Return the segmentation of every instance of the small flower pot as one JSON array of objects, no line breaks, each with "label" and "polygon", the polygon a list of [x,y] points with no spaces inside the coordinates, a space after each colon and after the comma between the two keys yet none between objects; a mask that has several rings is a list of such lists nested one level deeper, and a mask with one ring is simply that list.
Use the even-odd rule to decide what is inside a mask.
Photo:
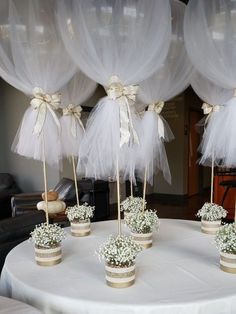
[{"label": "small flower pot", "polygon": [[135,280],[135,265],[134,265],[127,267],[117,267],[110,265],[106,264],[108,265],[105,265],[106,277],[106,282],[108,286],[115,288],[125,288],[130,286],[134,284]]},{"label": "small flower pot", "polygon": [[201,223],[201,231],[204,233],[212,235],[215,235],[219,229],[221,225],[221,220],[211,221],[203,220],[202,218]]},{"label": "small flower pot", "polygon": [[62,259],[62,255],[61,246],[59,243],[58,245],[50,248],[46,248],[35,245],[35,259],[37,264],[41,266],[52,266],[60,263]]},{"label": "small flower pot", "polygon": [[226,272],[236,274],[236,254],[232,254],[221,252],[220,253],[220,266],[221,270],[222,270]]},{"label": "small flower pot", "polygon": [[132,236],[135,242],[141,246],[146,249],[146,248],[150,248],[152,245],[152,232],[150,233],[137,233],[131,232],[131,236]]},{"label": "small flower pot", "polygon": [[71,222],[71,233],[73,236],[80,237],[87,236],[89,235],[91,231],[90,224],[90,220],[82,221],[75,221],[75,220]]}]

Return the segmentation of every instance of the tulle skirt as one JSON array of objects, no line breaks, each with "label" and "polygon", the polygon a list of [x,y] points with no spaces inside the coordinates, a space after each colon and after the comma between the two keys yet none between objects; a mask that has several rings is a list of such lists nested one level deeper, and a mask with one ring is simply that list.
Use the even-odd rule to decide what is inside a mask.
[{"label": "tulle skirt", "polygon": [[44,161],[43,150],[43,143],[45,148],[45,159],[47,163],[51,166],[59,168],[59,161],[61,158],[61,148],[60,137],[58,127],[55,122],[50,113],[47,111],[46,117],[43,128],[43,131],[39,134],[34,134],[33,132],[37,117],[37,110],[35,110],[30,106],[26,111],[24,115],[20,126],[18,130],[12,145],[12,150],[16,153],[23,156],[37,160]]},{"label": "tulle skirt", "polygon": [[84,131],[78,121],[78,120],[75,121],[76,137],[73,136],[71,129],[71,123],[72,123],[71,119],[76,119],[73,117],[63,115],[60,120],[61,126],[61,139],[62,153],[63,157],[69,157],[73,156],[77,157],[79,153],[79,149],[82,139],[84,135]]},{"label": "tulle skirt", "polygon": [[79,154],[80,158],[77,170],[80,171],[79,168],[85,169],[85,177],[93,177],[96,179],[102,179],[106,180],[110,179],[115,180],[116,178],[117,165],[118,165],[121,179],[129,178],[131,176],[130,171],[134,171],[133,166],[129,166],[133,162],[129,159],[132,154],[127,143],[120,147],[120,120],[119,105],[117,101],[109,99],[108,97],[105,97],[100,100],[92,112],[87,122],[85,134],[81,143]]},{"label": "tulle skirt", "polygon": [[228,167],[236,167],[236,97],[234,97],[224,105],[224,106],[219,112],[212,114],[209,122],[205,130],[200,148],[202,155],[200,163],[205,165],[209,165],[213,157],[216,164]]},{"label": "tulle skirt", "polygon": [[[171,184],[171,176],[167,157],[163,140],[159,136],[159,125],[160,121],[156,113],[150,111],[146,111],[143,117],[142,121],[142,125],[143,133],[141,137],[141,143],[136,167],[138,176],[141,180],[144,180],[145,167],[147,170],[147,182],[152,185],[153,183],[153,175],[159,171],[162,171],[164,177],[167,182]],[[163,118],[164,126],[164,136],[166,141],[169,141],[174,138],[173,134],[170,129],[166,121]]]}]

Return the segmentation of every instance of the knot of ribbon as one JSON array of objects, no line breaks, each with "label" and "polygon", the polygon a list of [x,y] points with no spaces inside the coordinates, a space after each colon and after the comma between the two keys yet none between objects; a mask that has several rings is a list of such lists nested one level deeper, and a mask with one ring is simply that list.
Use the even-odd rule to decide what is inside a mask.
[{"label": "knot of ribbon", "polygon": [[203,111],[204,115],[208,115],[205,121],[205,123],[207,123],[212,114],[212,113],[217,112],[221,109],[222,106],[218,105],[212,105],[207,103],[203,103],[202,107],[201,108]]},{"label": "knot of ribbon", "polygon": [[33,133],[38,135],[41,134],[46,118],[47,112],[48,110],[52,117],[58,128],[60,131],[60,123],[58,118],[55,112],[59,107],[60,103],[60,95],[56,93],[51,95],[45,93],[41,88],[37,87],[36,86],[33,90],[33,92],[34,98],[32,99],[30,103],[34,110],[37,110],[37,116],[35,124]]},{"label": "knot of ribbon", "polygon": [[164,123],[160,115],[161,112],[165,104],[164,101],[159,101],[159,102],[151,104],[148,107],[148,111],[152,111],[156,113],[158,118],[158,134],[161,139],[165,139],[165,128]]},{"label": "knot of ribbon", "polygon": [[71,132],[73,137],[76,138],[77,134],[77,132],[76,123],[78,122],[82,129],[85,131],[84,128],[83,124],[81,120],[81,116],[82,108],[80,105],[69,104],[66,108],[63,108],[63,115],[66,116],[70,116],[71,120]]},{"label": "knot of ribbon", "polygon": [[120,118],[120,146],[121,148],[124,144],[128,144],[131,140],[134,144],[139,144],[139,139],[136,131],[133,125],[132,117],[130,107],[135,102],[138,89],[138,85],[130,85],[124,86],[120,80],[117,76],[112,76],[109,81],[108,86],[106,90],[108,97],[113,100],[117,100],[119,104]]}]

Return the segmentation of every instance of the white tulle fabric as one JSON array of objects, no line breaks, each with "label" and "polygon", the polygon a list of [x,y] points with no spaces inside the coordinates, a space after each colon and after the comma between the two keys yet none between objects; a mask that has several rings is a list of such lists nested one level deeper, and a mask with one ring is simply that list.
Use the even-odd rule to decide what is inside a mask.
[{"label": "white tulle fabric", "polygon": [[72,156],[77,157],[79,153],[79,149],[82,139],[84,135],[84,127],[81,118],[82,108],[80,105],[85,101],[92,95],[96,88],[97,84],[86,76],[79,70],[73,77],[65,87],[61,91],[61,104],[63,108],[63,114],[60,119],[61,125],[61,134],[62,156],[65,157],[70,157]]},{"label": "white tulle fabric", "polygon": [[224,104],[233,97],[235,91],[223,88],[216,85],[202,75],[197,71],[192,74],[191,81],[191,85],[196,93],[204,102],[202,107],[205,117],[198,122],[197,128],[204,132],[202,140],[199,148],[202,154],[202,158],[200,159],[200,163],[210,166],[213,157],[215,164],[220,164],[218,163],[222,161],[218,158],[215,159],[215,147],[219,139],[219,129],[214,135],[213,133],[216,129],[215,121],[222,120],[222,109],[224,108]]},{"label": "white tulle fabric", "polygon": [[[230,89],[235,89],[236,85],[236,64],[235,60],[236,48],[236,39],[235,35],[236,19],[236,2],[231,0],[211,0],[207,1],[203,0],[190,0],[186,11],[184,25],[186,46],[190,59],[197,70],[215,84],[223,88]],[[233,139],[235,135],[235,119],[236,117],[234,105],[236,102],[234,97],[227,102],[215,121],[211,121],[212,127],[209,123],[209,134],[206,133],[207,141],[202,147],[204,154],[202,161],[203,163],[213,152],[216,160],[227,166],[231,166],[235,165],[236,161],[235,147]]]},{"label": "white tulle fabric", "polygon": [[[124,141],[120,148],[121,124],[128,123],[128,129],[132,131],[133,114],[129,113],[129,118],[127,123],[127,116],[122,120],[123,112],[132,110],[127,107],[122,113],[118,106],[125,106],[127,98],[119,102],[120,97],[110,97],[109,78],[116,76],[124,88],[121,94],[127,89],[133,89],[133,85],[150,76],[154,71],[160,67],[166,56],[169,47],[171,30],[169,2],[164,0],[151,0],[147,3],[141,0],[129,0],[121,1],[117,0],[85,1],[71,0],[73,1],[60,1],[58,8],[58,21],[62,36],[69,53],[75,62],[85,74],[97,82],[103,85],[108,92],[108,97],[103,98],[97,105],[90,117],[86,129],[86,133],[80,152],[81,163],[87,164],[87,175],[100,178],[114,177],[118,156],[120,170],[124,173],[123,164],[124,150],[128,151],[125,146],[133,146],[136,130],[128,135],[129,141]],[[129,107],[133,102],[135,98],[129,102]]]},{"label": "white tulle fabric", "polygon": [[[33,1],[29,0],[24,0],[20,1],[14,0],[3,0],[0,4],[0,27],[1,31],[0,52],[0,74],[2,78],[15,87],[30,96],[34,97],[33,92],[34,88],[40,88],[42,93],[46,98],[53,94],[71,78],[75,71],[75,66],[70,59],[59,36],[54,13],[56,1],[38,0]],[[46,118],[41,119],[44,121],[42,131],[38,133],[33,131],[35,123],[38,118],[39,111],[31,105],[26,111],[14,142],[12,148],[18,154],[31,158],[43,160],[43,141],[45,144],[45,158],[48,163],[52,165],[58,165],[60,150],[59,129],[56,123],[55,114],[53,112],[46,109]],[[45,103],[39,106],[40,110],[45,111],[46,105]]]},{"label": "white tulle fabric", "polygon": [[190,78],[192,71],[192,66],[188,58],[183,39],[183,21],[185,9],[186,6],[181,2],[177,0],[170,0],[172,16],[172,34],[170,48],[166,59],[161,68],[150,77],[141,83],[140,86],[138,97],[140,101],[149,105],[149,110],[144,115],[142,122],[143,133],[140,149],[140,154],[137,167],[138,169],[139,177],[144,178],[144,170],[147,166],[147,181],[152,184],[154,174],[158,169],[162,171],[165,179],[170,183],[171,179],[168,162],[163,141],[171,141],[174,137],[167,123],[161,115],[161,112],[164,102],[172,98],[183,91],[189,84]]}]

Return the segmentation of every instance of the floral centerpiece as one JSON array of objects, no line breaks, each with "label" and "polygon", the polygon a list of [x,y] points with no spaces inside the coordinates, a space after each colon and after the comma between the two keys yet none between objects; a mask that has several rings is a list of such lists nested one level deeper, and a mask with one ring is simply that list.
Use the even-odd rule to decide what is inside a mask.
[{"label": "floral centerpiece", "polygon": [[231,223],[233,224],[225,224],[224,226],[220,227],[216,235],[215,240],[215,241],[217,248],[220,252],[220,266],[222,270],[231,273],[235,273],[236,275],[236,227],[235,223]]},{"label": "floral centerpiece", "polygon": [[209,234],[216,234],[216,233],[221,225],[221,219],[226,217],[227,213],[227,211],[221,206],[217,204],[213,203],[205,203],[201,209],[197,212],[197,217],[201,217],[201,228],[202,232]]},{"label": "floral centerpiece", "polygon": [[100,258],[104,259],[106,264],[105,268],[106,272],[106,281],[108,285],[112,287],[121,288],[130,286],[134,283],[135,279],[135,260],[138,253],[142,250],[141,246],[137,244],[133,241],[132,237],[123,235],[119,236],[110,236],[108,240],[101,246],[97,252]]},{"label": "floral centerpiece", "polygon": [[135,242],[141,245],[145,248],[148,248],[152,246],[152,235],[153,231],[158,229],[159,225],[159,220],[157,215],[155,211],[149,210],[144,210],[146,211],[141,211],[137,213],[130,215],[125,218],[125,222],[130,229]]},{"label": "floral centerpiece", "polygon": [[[128,196],[121,204],[121,211],[124,212],[124,217],[130,213],[135,213],[142,210],[143,208],[143,198],[139,197]],[[144,201],[144,206],[146,209],[146,201]]]},{"label": "floral centerpiece", "polygon": [[81,205],[77,205],[70,207],[69,206],[66,210],[67,217],[69,220],[71,224],[71,232],[73,236],[85,236],[89,235],[91,230],[90,223],[90,219],[93,217],[95,208],[94,206],[90,206],[86,203],[85,203]]},{"label": "floral centerpiece", "polygon": [[45,266],[49,266],[57,264],[61,262],[62,255],[61,248],[61,241],[65,238],[66,232],[57,224],[51,224],[43,223],[36,226],[34,230],[30,233],[31,239],[35,246],[35,258],[38,265]]}]

